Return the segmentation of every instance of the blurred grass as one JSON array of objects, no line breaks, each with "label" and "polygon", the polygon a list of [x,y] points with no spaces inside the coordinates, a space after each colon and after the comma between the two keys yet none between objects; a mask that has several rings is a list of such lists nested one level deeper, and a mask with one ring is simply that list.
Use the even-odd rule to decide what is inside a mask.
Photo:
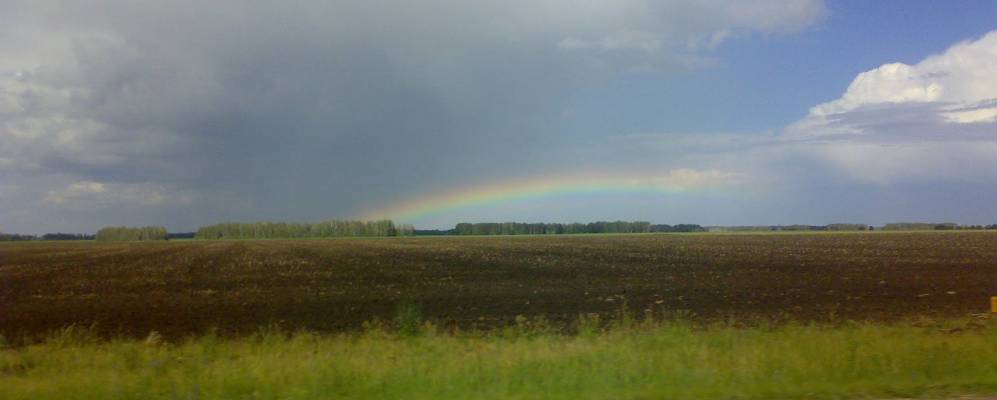
[{"label": "blurred grass", "polygon": [[291,333],[269,326],[246,338],[225,338],[209,334],[170,344],[154,333],[145,339],[100,340],[90,328],[71,327],[55,332],[42,342],[0,348],[0,399],[237,399],[242,398],[279,399],[344,398],[467,399],[530,398],[559,399],[612,398],[757,399],[780,398],[868,398],[931,397],[997,393],[997,323],[986,321],[909,322],[902,324],[845,323],[836,325],[781,324],[776,326],[736,327],[730,324],[702,327],[679,321],[601,323],[587,315],[579,318],[577,335],[558,334],[542,320],[519,319],[514,326],[491,332],[442,332],[429,323],[422,323],[418,336],[379,324],[369,324],[364,332],[334,335],[303,332]]}]

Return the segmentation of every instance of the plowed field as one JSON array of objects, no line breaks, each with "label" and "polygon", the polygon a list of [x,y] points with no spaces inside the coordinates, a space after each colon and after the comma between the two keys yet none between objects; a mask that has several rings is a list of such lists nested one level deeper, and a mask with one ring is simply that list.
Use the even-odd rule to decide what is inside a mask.
[{"label": "plowed field", "polygon": [[684,234],[403,238],[136,243],[53,242],[0,244],[0,333],[9,336],[46,332],[71,324],[95,324],[108,334],[144,335],[153,330],[169,336],[196,334],[212,328],[234,333],[249,331],[268,324],[325,331],[351,330],[372,319],[390,320],[400,302],[417,303],[424,317],[444,326],[487,328],[507,324],[518,316],[543,316],[555,323],[573,322],[580,313],[617,314],[624,306],[635,314],[673,314],[704,321],[716,319],[893,320],[920,316],[957,317],[989,311],[989,297],[997,294],[997,233],[987,232],[922,233],[774,234]]}]

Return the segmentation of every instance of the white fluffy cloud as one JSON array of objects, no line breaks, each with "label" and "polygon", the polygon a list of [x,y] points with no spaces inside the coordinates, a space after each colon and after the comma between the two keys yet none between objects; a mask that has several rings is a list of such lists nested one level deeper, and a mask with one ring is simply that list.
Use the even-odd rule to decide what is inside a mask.
[{"label": "white fluffy cloud", "polygon": [[823,134],[819,127],[830,125],[839,120],[847,120],[848,114],[872,106],[899,106],[907,104],[937,103],[936,113],[945,121],[960,123],[993,122],[997,104],[997,30],[985,35],[981,38],[956,44],[941,54],[932,56],[914,65],[899,63],[885,64],[875,69],[861,73],[855,78],[841,98],[811,108],[807,119],[791,127],[790,132],[803,136],[810,136]]},{"label": "white fluffy cloud", "polygon": [[955,44],[945,51],[913,65],[890,63],[857,75],[840,98],[812,107],[806,117],[775,133],[688,134],[674,133],[617,135],[587,156],[594,157],[610,148],[612,153],[629,155],[631,159],[661,159],[696,168],[743,171],[745,179],[770,191],[787,190],[803,185],[818,187],[845,182],[883,186],[908,184],[934,186],[941,184],[989,185],[997,178],[997,30],[976,39]]},{"label": "white fluffy cloud", "polygon": [[997,177],[997,49],[997,30],[980,38],[956,44],[941,54],[931,56],[916,64],[889,63],[858,75],[840,98],[811,108],[807,117],[786,128],[785,139],[801,151],[825,162],[857,179],[879,183],[922,180],[951,181],[962,180],[984,182]]},{"label": "white fluffy cloud", "polygon": [[841,98],[812,108],[811,116],[824,116],[853,110],[864,105],[882,103],[937,102],[968,104],[997,99],[997,75],[993,72],[997,59],[997,31],[989,33],[978,39],[955,44],[940,55],[931,56],[916,64],[890,63],[858,75]]}]

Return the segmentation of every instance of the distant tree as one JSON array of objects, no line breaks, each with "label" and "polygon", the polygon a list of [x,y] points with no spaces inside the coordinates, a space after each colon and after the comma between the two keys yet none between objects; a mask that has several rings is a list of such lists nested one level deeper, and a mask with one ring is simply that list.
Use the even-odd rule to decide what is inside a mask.
[{"label": "distant tree", "polygon": [[455,229],[441,230],[440,229],[422,230],[415,229],[413,232],[413,235],[418,236],[437,236],[454,235],[458,234]]},{"label": "distant tree", "polygon": [[774,230],[774,227],[770,226],[716,226],[711,228],[712,230],[720,232],[752,232],[769,231]]},{"label": "distant tree", "polygon": [[415,229],[413,225],[409,224],[401,224],[396,226],[396,236],[411,236],[415,235]]},{"label": "distant tree", "polygon": [[827,225],[827,230],[832,231],[860,231],[867,230],[868,225],[864,224],[840,223],[836,223]]},{"label": "distant tree", "polygon": [[937,230],[954,230],[958,228],[959,227],[957,224],[953,223],[938,223],[940,224],[935,224],[934,229]]},{"label": "distant tree", "polygon": [[29,241],[38,239],[34,235],[12,234],[0,233],[0,241]]},{"label": "distant tree", "polygon": [[473,224],[467,223],[459,223],[454,227],[455,234],[460,235],[469,235],[473,234]]},{"label": "distant tree", "polygon": [[905,223],[889,223],[883,226],[882,230],[953,230],[963,228],[959,225],[951,222],[937,223],[912,223],[909,222]]},{"label": "distant tree", "polygon": [[164,227],[150,226],[144,227],[106,227],[99,230],[95,236],[96,241],[139,241],[162,240],[167,240],[168,236],[167,230]]},{"label": "distant tree", "polygon": [[651,225],[649,229],[650,229],[651,232],[669,232],[673,231],[671,225],[665,224],[657,224],[655,225]]},{"label": "distant tree", "polygon": [[453,230],[454,234],[461,235],[515,235],[528,234],[533,235],[556,234],[605,233],[645,233],[659,231],[664,227],[671,227],[667,225],[653,225],[645,221],[599,221],[586,224],[576,223],[567,224],[553,223],[520,223],[514,222],[492,223],[458,223]]},{"label": "distant tree", "polygon": [[41,236],[41,240],[94,240],[94,235],[79,234],[59,233],[47,233]]},{"label": "distant tree", "polygon": [[697,224],[679,224],[674,226],[673,227],[673,232],[704,232],[707,230],[701,226]]},{"label": "distant tree", "polygon": [[295,223],[275,222],[237,223],[222,223],[199,228],[194,237],[200,239],[265,239],[288,238],[311,238],[353,236],[404,236],[413,234],[415,228],[410,225],[402,225],[396,226],[392,220],[363,221],[330,220],[317,223]]},{"label": "distant tree", "polygon": [[885,225],[882,229],[891,231],[900,230],[933,230],[937,224],[931,223],[918,223],[903,222],[899,223],[889,223]]}]

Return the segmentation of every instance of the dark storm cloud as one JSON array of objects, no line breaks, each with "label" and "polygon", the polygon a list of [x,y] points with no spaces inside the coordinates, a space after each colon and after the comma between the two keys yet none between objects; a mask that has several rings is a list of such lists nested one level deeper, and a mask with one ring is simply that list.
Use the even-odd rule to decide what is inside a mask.
[{"label": "dark storm cloud", "polygon": [[[665,73],[711,63],[709,49],[731,37],[754,31],[781,32],[799,29],[819,18],[824,8],[818,1],[664,2],[625,1],[578,3],[568,1],[524,2],[293,1],[287,2],[201,1],[11,1],[0,6],[0,112],[0,162],[6,195],[21,204],[0,217],[47,226],[96,227],[98,220],[156,204],[158,223],[178,220],[172,216],[197,207],[197,218],[284,218],[307,219],[348,215],[368,202],[430,188],[531,171],[561,163],[549,156],[566,142],[556,123],[564,111],[560,102],[573,88],[633,70]],[[59,214],[76,208],[90,210],[88,216]],[[243,208],[226,206],[232,198],[242,199]],[[39,199],[62,199],[57,209]],[[182,217],[186,229],[195,218]]]}]

